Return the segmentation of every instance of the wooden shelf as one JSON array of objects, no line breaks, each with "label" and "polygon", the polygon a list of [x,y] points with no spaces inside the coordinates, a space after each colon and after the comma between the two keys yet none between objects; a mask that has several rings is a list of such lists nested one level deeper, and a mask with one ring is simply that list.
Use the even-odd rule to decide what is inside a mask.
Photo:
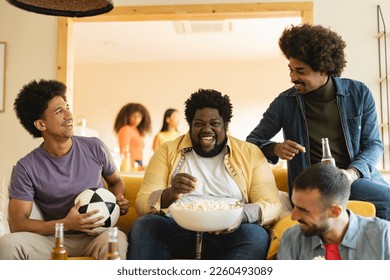
[{"label": "wooden shelf", "polygon": [[381,83],[387,79],[388,80],[390,80],[390,74],[389,76],[383,77],[382,76],[379,80],[379,83]]},{"label": "wooden shelf", "polygon": [[390,32],[379,32],[379,34],[378,32],[376,36],[378,39],[384,37],[385,33],[386,35],[386,39],[389,39],[390,37]]}]

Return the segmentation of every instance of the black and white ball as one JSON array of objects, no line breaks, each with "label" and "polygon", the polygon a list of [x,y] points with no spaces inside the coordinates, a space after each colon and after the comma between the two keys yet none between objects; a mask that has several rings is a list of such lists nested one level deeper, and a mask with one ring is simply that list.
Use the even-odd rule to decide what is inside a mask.
[{"label": "black and white ball", "polygon": [[94,215],[90,217],[93,218],[100,216],[104,216],[103,220],[98,222],[104,222],[104,226],[92,230],[96,233],[100,233],[106,230],[110,227],[115,226],[119,218],[120,214],[120,208],[118,204],[116,204],[116,199],[113,193],[104,188],[91,188],[85,190],[78,195],[74,201],[75,205],[80,201],[79,213],[83,214],[97,209],[101,211]]}]

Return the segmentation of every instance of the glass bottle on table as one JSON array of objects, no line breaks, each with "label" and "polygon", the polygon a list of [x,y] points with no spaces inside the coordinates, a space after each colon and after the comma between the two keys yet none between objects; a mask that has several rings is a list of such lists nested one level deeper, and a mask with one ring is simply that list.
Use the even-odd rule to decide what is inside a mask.
[{"label": "glass bottle on table", "polygon": [[332,156],[329,144],[329,142],[328,138],[323,138],[321,139],[322,145],[322,157],[321,162],[324,163],[328,163],[334,165],[332,166],[336,166],[335,161],[335,160]]},{"label": "glass bottle on table", "polygon": [[132,167],[131,162],[131,158],[129,145],[126,145],[124,150],[123,159],[122,157],[121,167],[120,171],[125,172],[130,172]]},{"label": "glass bottle on table", "polygon": [[66,260],[68,257],[68,253],[64,245],[64,230],[63,223],[56,223],[55,226],[55,245],[52,250],[51,254],[51,258],[54,260]]},{"label": "glass bottle on table", "polygon": [[118,245],[118,228],[116,227],[110,227],[108,230],[108,246],[106,258],[108,260],[119,260],[121,259],[119,254]]}]

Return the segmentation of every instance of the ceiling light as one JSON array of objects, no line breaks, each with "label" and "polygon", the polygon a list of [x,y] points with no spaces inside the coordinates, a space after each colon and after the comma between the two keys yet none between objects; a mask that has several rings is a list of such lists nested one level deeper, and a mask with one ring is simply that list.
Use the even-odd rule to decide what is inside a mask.
[{"label": "ceiling light", "polygon": [[186,20],[188,21],[173,21],[173,23],[175,30],[178,34],[191,33],[220,33],[231,32],[233,28],[232,23],[232,22],[225,20],[216,20],[204,21],[202,20],[192,21]]},{"label": "ceiling light", "polygon": [[57,16],[74,17],[82,17],[93,16],[109,12],[113,9],[113,5],[112,0],[6,0],[11,4],[15,6],[24,10],[41,14]]}]

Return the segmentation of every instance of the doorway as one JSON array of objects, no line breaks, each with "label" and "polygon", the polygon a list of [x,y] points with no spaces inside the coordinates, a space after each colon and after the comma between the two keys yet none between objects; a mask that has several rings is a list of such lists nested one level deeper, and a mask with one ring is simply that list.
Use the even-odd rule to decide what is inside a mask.
[{"label": "doorway", "polygon": [[57,79],[67,84],[68,88],[68,94],[71,102],[73,98],[73,74],[74,52],[73,24],[79,22],[106,22],[129,21],[144,21],[167,20],[215,20],[241,18],[259,18],[301,16],[303,23],[313,23],[313,2],[274,2],[272,3],[254,3],[232,4],[210,4],[188,5],[150,6],[124,6],[116,7],[110,12],[106,14],[93,17],[83,18],[66,18],[60,17],[58,21],[58,41],[57,64]]}]

